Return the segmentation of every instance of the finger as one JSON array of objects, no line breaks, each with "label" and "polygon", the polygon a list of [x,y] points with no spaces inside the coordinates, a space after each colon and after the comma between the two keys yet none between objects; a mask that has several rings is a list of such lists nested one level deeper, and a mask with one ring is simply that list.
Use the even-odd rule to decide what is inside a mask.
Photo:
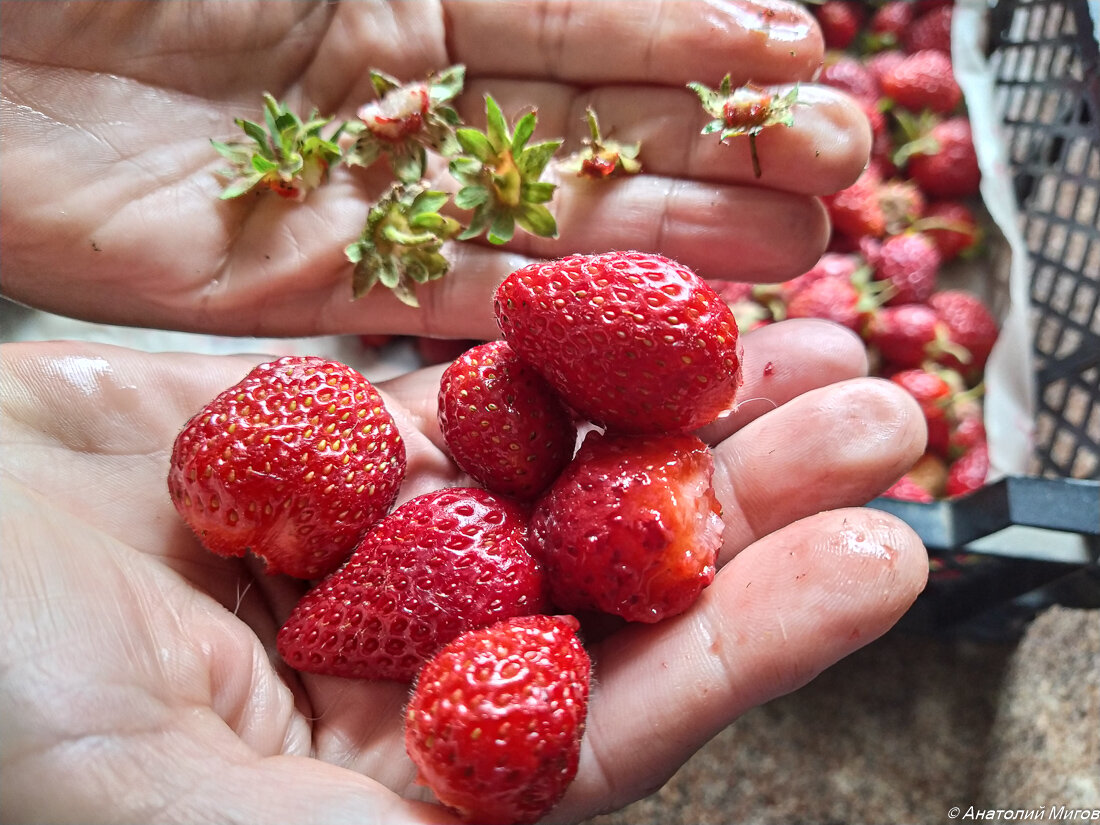
[{"label": "finger", "polygon": [[761,327],[742,336],[742,384],[737,392],[734,408],[727,414],[698,431],[697,435],[710,445],[717,445],[752,421],[811,390],[868,374],[867,349],[858,336],[840,325],[818,319],[793,319]]},{"label": "finger", "polygon": [[811,390],[751,422],[712,449],[715,461],[714,485],[726,525],[720,563],[730,559],[750,543],[787,524],[822,509],[864,504],[887,488],[911,466],[925,449],[926,433],[923,416],[912,397],[891,382],[873,378],[858,378]]},{"label": "finger", "polygon": [[[602,135],[626,143],[640,142],[640,161],[647,174],[724,183],[737,183],[811,195],[829,194],[852,184],[868,162],[872,137],[867,117],[852,97],[834,88],[810,83],[798,86],[797,101],[792,110],[793,124],[767,127],[756,138],[761,175],[756,177],[747,136],[736,137],[723,144],[716,135],[700,135],[701,129],[710,118],[702,109],[698,97],[685,87],[673,88],[622,86],[574,88],[555,84],[510,81],[500,78],[471,80],[459,106],[466,123],[484,124],[484,97],[490,94],[512,123],[521,112],[537,107],[539,124],[535,139],[565,138],[564,152],[573,152],[589,134],[585,110],[590,107],[597,113]],[[775,99],[792,90],[788,84],[768,87]],[[706,75],[695,79],[715,87],[720,79]]]},{"label": "finger", "polygon": [[[450,52],[474,74],[553,79],[581,83],[645,82],[680,85],[696,77],[728,72],[742,82],[752,79],[762,83],[808,79],[820,64],[823,47],[820,32],[809,13],[797,4],[770,0],[735,0],[690,4],[644,0],[611,3],[589,2],[527,4],[494,0],[445,2]],[[518,22],[504,36],[501,30],[503,18]]]},{"label": "finger", "polygon": [[602,642],[595,650],[596,673],[579,775],[554,815],[555,821],[577,820],[598,810],[612,810],[656,789],[702,744],[750,708],[801,687],[830,665],[886,632],[917,598],[927,578],[927,556],[916,534],[895,517],[873,510],[838,510],[811,516],[754,543],[723,569],[689,612],[655,625],[629,627]]}]

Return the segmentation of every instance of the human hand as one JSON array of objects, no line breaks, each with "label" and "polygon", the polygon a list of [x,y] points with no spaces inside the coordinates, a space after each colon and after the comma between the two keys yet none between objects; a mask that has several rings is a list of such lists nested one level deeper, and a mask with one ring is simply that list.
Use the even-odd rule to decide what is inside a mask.
[{"label": "human hand", "polygon": [[[0,385],[3,502],[0,617],[0,751],[4,780],[0,817],[6,821],[393,823],[452,821],[415,782],[401,735],[407,687],[291,672],[275,653],[275,632],[307,585],[264,574],[255,559],[224,559],[203,549],[170,504],[165,481],[174,434],[203,403],[241,378],[260,358],[144,354],[101,345],[37,343],[5,345]],[[714,446],[716,490],[727,524],[717,577],[688,612],[655,625],[632,625],[592,643],[595,677],[578,776],[550,820],[568,822],[624,805],[658,787],[700,746],[742,712],[810,681],[821,670],[885,632],[910,605],[926,581],[927,557],[911,529],[885,513],[854,508],[888,486],[923,450],[924,427],[914,401],[891,383],[865,378],[864,348],[853,335],[833,325],[814,320],[782,322],[746,335],[741,405],[701,434]],[[440,367],[406,375],[379,386],[405,438],[409,469],[401,500],[444,485],[467,483],[444,454],[434,416]]]},{"label": "human hand", "polygon": [[[5,295],[43,309],[102,322],[237,335],[290,336],[369,331],[480,339],[495,337],[490,296],[498,281],[533,257],[633,248],[665,254],[713,279],[780,280],[810,268],[827,243],[827,217],[814,195],[835,191],[854,180],[869,156],[870,133],[861,110],[839,91],[804,83],[792,128],[770,128],[757,138],[764,172],[757,181],[744,140],[725,146],[697,132],[706,119],[686,82],[716,83],[729,71],[735,83],[781,84],[809,80],[823,55],[820,34],[807,11],[781,0],[732,0],[728,3],[666,4],[639,2],[549,4],[488,0],[433,3],[296,3],[84,2],[64,4],[4,3],[0,11],[3,93],[2,239]],[[262,92],[269,91],[304,115],[311,108],[346,119],[373,96],[367,70],[375,67],[403,80],[418,80],[455,62],[467,65],[467,85],[457,107],[468,122],[481,123],[488,91],[509,115],[537,104],[542,138],[564,136],[574,149],[585,132],[584,109],[594,105],[606,134],[643,144],[643,174],[604,183],[563,178],[556,199],[559,240],[520,237],[502,249],[478,242],[451,243],[452,274],[419,290],[420,311],[406,306],[382,289],[352,302],[351,269],[342,249],[360,235],[370,203],[385,187],[380,170],[340,169],[302,204],[267,196],[220,202],[217,170],[225,166],[208,141],[237,135],[234,117],[259,118]]]}]

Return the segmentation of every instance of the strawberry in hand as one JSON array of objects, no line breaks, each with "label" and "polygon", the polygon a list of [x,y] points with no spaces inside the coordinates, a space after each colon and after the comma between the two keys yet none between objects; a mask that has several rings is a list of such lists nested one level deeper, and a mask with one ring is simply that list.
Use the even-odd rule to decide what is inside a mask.
[{"label": "strawberry in hand", "polygon": [[586,727],[591,661],[577,635],[579,624],[572,616],[533,616],[508,620],[462,634],[423,667],[406,711],[405,748],[419,770],[419,776],[445,805],[458,813],[464,821],[484,825],[510,825],[536,822],[554,807],[577,774],[582,736]]},{"label": "strawberry in hand", "polygon": [[569,405],[592,422],[623,432],[666,432],[700,428],[731,408],[741,377],[738,331],[731,309],[712,287],[687,267],[663,257],[639,252],[613,252],[595,255],[572,255],[558,260],[533,263],[512,273],[498,288],[495,303],[496,318],[512,350],[543,375]]},{"label": "strawberry in hand", "polygon": [[508,617],[543,612],[548,606],[542,567],[528,549],[527,511],[513,502],[476,488],[449,488],[422,495],[404,503],[369,532],[345,564],[302,597],[278,634],[278,650],[290,665],[301,671],[354,678],[410,681],[427,659],[459,633]]},{"label": "strawberry in hand", "polygon": [[406,459],[404,442],[378,391],[360,374],[343,364],[309,356],[290,356],[255,367],[245,378],[213,399],[182,428],[173,445],[168,483],[172,500],[180,514],[211,552],[238,557],[250,551],[264,560],[269,571],[309,579],[326,574],[343,562],[363,534],[390,510],[405,477]]},{"label": "strawberry in hand", "polygon": [[724,527],[712,486],[713,460],[704,443],[692,435],[614,436],[593,432],[588,435],[574,459],[537,505],[530,524],[535,550],[545,560],[553,601],[567,611],[598,610],[634,621],[651,623],[684,612],[713,579]]}]

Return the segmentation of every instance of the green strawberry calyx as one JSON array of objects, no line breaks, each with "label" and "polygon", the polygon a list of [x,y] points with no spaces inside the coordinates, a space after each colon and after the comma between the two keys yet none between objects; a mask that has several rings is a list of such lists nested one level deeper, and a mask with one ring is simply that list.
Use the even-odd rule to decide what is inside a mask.
[{"label": "green strawberry calyx", "polygon": [[340,160],[342,154],[337,141],[346,124],[341,124],[326,138],[322,132],[334,119],[321,117],[315,108],[305,121],[269,93],[264,93],[264,123],[260,124],[238,117],[235,122],[247,138],[227,141],[210,140],[213,148],[229,162],[230,167],[218,173],[229,181],[220,194],[220,199],[233,199],[258,188],[267,188],[286,198],[299,201],[326,179],[331,164]]},{"label": "green strawberry calyx", "polygon": [[606,138],[602,135],[596,113],[590,106],[586,111],[586,121],[590,136],[584,140],[582,149],[574,153],[562,161],[561,168],[582,178],[601,179],[621,174],[625,175],[636,174],[641,171],[641,164],[638,158],[641,146],[640,142],[624,143]]},{"label": "green strawberry calyx", "polygon": [[348,131],[356,140],[344,155],[345,162],[354,166],[369,166],[384,155],[388,157],[397,180],[404,183],[416,183],[425,176],[428,149],[447,157],[458,154],[461,149],[455,137],[455,130],[460,122],[459,114],[448,103],[462,92],[465,80],[465,66],[456,64],[437,75],[430,75],[425,81],[403,84],[394,78],[377,70],[371,70],[370,77],[377,99],[361,106],[357,112],[358,120],[348,125]]},{"label": "green strawberry calyx", "polygon": [[718,134],[720,142],[726,143],[733,137],[748,135],[754,174],[760,178],[761,170],[755,139],[764,129],[777,125],[793,126],[793,108],[798,101],[799,88],[796,84],[786,93],[778,97],[762,87],[750,83],[736,88],[732,87],[731,76],[727,73],[716,90],[701,83],[693,82],[686,85],[698,96],[703,109],[712,119],[705,124],[700,133],[704,135]]},{"label": "green strawberry calyx", "polygon": [[511,240],[517,226],[534,235],[542,237],[557,237],[557,222],[545,204],[552,199],[556,185],[541,178],[549,162],[563,142],[559,139],[527,145],[538,123],[535,111],[526,112],[510,130],[499,106],[491,96],[486,96],[487,127],[484,132],[472,127],[461,127],[455,131],[463,152],[450,161],[450,173],[461,185],[454,199],[456,207],[473,212],[468,227],[457,237],[464,241],[485,234],[491,243],[501,244]]},{"label": "green strawberry calyx", "polygon": [[427,189],[423,185],[396,182],[370,210],[361,237],[345,248],[345,255],[354,266],[352,289],[354,299],[364,296],[378,283],[392,290],[398,299],[407,305],[415,307],[419,305],[413,286],[443,277],[451,266],[441,250],[444,242],[456,236],[462,227],[455,219],[439,214],[449,197],[446,193]]}]

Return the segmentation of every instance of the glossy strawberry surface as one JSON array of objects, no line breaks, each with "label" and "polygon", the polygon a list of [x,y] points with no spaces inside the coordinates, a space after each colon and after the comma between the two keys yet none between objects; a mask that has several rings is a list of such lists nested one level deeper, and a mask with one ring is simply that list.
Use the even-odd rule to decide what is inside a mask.
[{"label": "glossy strawberry surface", "polygon": [[291,666],[302,671],[349,677],[410,681],[424,662],[459,633],[508,617],[547,610],[543,569],[529,551],[526,510],[513,501],[476,488],[448,488],[416,497],[400,506],[366,535],[346,564],[305,594],[278,633],[278,651]]},{"label": "glossy strawberry surface", "polygon": [[536,616],[511,619],[460,635],[422,668],[406,712],[406,748],[422,779],[441,801],[468,822],[492,825],[535,822],[543,817],[559,800],[575,776],[586,719],[591,662],[576,633],[579,624],[572,616]]},{"label": "glossy strawberry surface", "polygon": [[438,398],[438,419],[444,440],[456,464],[480,484],[491,490],[523,499],[532,499],[544,490],[557,476],[572,456],[577,437],[572,415],[542,376],[532,367],[522,361],[505,341],[495,341],[473,347],[454,360],[442,374]]},{"label": "glossy strawberry surface", "polygon": [[590,432],[572,462],[537,505],[531,521],[532,545],[545,561],[553,602],[568,611],[597,610],[633,621],[652,622],[683,612],[713,579],[717,552],[721,545],[724,526],[712,485],[713,460],[705,444],[693,435],[613,436]]},{"label": "glossy strawberry surface", "polygon": [[623,432],[662,432],[688,430],[703,426],[731,407],[741,379],[739,334],[731,310],[713,288],[687,267],[661,256],[637,252],[615,252],[596,255],[574,255],[559,260],[533,263],[512,273],[496,290],[495,315],[509,345],[528,363],[539,371],[572,408],[593,422]]},{"label": "glossy strawberry surface", "polygon": [[224,556],[241,556],[250,550],[266,562],[268,572],[310,578],[322,576],[342,563],[365,532],[391,509],[405,475],[405,445],[379,393],[361,374],[343,364],[310,356],[291,356],[256,367],[242,381],[217,396],[184,426],[174,442],[168,478],[169,493],[179,513],[211,551]]}]

